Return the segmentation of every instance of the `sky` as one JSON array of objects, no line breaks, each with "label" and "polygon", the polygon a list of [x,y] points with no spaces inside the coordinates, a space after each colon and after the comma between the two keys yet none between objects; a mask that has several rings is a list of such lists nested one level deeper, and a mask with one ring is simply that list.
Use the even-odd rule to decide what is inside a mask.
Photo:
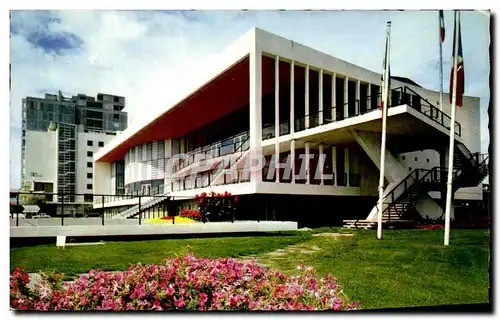
[{"label": "sky", "polygon": [[[200,80],[206,76],[217,57],[233,42],[252,28],[257,27],[374,71],[381,72],[387,21],[392,21],[391,56],[391,75],[409,78],[428,89],[439,91],[438,11],[171,11],[12,11],[10,27],[11,95],[10,104],[10,153],[11,157],[10,184],[12,188],[20,187],[21,112],[22,98],[29,96],[43,97],[45,93],[56,93],[60,89],[65,96],[81,93],[94,96],[99,92],[125,96],[130,127],[148,120],[180,99]],[[489,102],[489,63],[490,25],[489,18],[479,12],[463,12],[461,16],[463,50],[466,86],[464,94],[481,98],[481,136],[482,150],[486,153],[489,141],[487,109]],[[444,88],[447,93],[452,52],[453,12],[445,11],[446,40],[443,46],[444,72]]]}]

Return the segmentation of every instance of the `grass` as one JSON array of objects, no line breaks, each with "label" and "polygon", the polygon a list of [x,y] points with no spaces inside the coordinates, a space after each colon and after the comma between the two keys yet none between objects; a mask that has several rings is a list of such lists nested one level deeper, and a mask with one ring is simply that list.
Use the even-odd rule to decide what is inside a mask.
[{"label": "grass", "polygon": [[[485,230],[452,230],[449,248],[443,246],[443,231],[423,230],[384,230],[384,240],[376,241],[376,230],[341,230],[322,228],[305,233],[252,237],[234,237],[109,243],[95,247],[69,247],[65,249],[56,249],[54,245],[19,248],[11,248],[11,269],[20,264],[29,272],[57,270],[66,274],[76,274],[85,272],[92,268],[101,268],[105,270],[122,270],[132,263],[158,263],[166,256],[181,256],[188,252],[205,257],[237,257],[255,255],[261,257],[261,262],[290,274],[295,273],[297,264],[303,262],[316,268],[318,275],[334,274],[351,300],[359,300],[363,309],[458,304],[484,303],[489,301],[488,291],[489,283],[488,267],[489,259],[489,232]],[[288,252],[281,260],[265,254],[293,244],[320,247],[321,251],[314,253]],[[355,233],[355,237],[338,240],[322,237],[313,237],[312,233],[331,232]]]},{"label": "grass", "polygon": [[91,269],[114,270],[124,270],[131,264],[139,262],[143,264],[159,263],[166,257],[184,256],[187,252],[192,252],[198,256],[210,258],[223,257],[239,257],[249,255],[256,255],[271,251],[305,241],[311,237],[309,234],[282,233],[267,236],[178,239],[124,242],[109,242],[104,245],[67,247],[63,249],[56,248],[54,244],[31,247],[10,248],[10,272],[17,266],[22,266],[27,272],[50,271],[61,272],[68,276],[87,272]]},{"label": "grass", "polygon": [[368,309],[459,304],[485,303],[489,301],[489,275],[488,271],[489,255],[489,232],[485,230],[453,230],[449,247],[443,247],[443,231],[421,230],[389,230],[384,232],[384,240],[380,241],[376,240],[376,231],[368,230],[358,230],[353,238],[342,240],[334,240],[322,237],[315,237],[303,243],[309,245],[315,245],[321,248],[321,252],[310,254],[290,253],[283,259],[266,258],[263,262],[270,266],[288,273],[294,273],[297,263],[301,261],[316,268],[319,275],[331,273],[339,280],[345,292],[351,299],[360,301],[362,307]]}]

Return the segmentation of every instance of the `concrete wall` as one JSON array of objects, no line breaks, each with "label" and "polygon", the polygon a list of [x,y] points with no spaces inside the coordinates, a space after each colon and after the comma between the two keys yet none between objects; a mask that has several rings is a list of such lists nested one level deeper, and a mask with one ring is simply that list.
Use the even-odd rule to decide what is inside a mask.
[{"label": "concrete wall", "polygon": [[[105,145],[115,138],[115,135],[108,135],[104,133],[90,132],[77,132],[77,139],[76,162],[76,194],[89,194],[96,193],[95,189],[97,182],[95,179],[95,174],[93,174],[93,179],[87,178],[87,173],[94,173],[93,168],[87,168],[87,162],[93,163],[93,156],[87,156],[87,152],[90,151],[94,154],[104,147],[99,147],[99,142],[103,142]],[[78,202],[83,202],[83,196],[78,196],[76,200]],[[87,141],[92,141],[92,146],[87,146]],[[93,188],[88,190],[87,184],[91,184]]]},{"label": "concrete wall", "polygon": [[35,180],[40,181],[57,183],[57,163],[58,159],[57,144],[57,133],[54,131],[50,132],[30,131],[26,131],[26,178],[27,182],[31,182],[32,178],[32,173],[36,173]]},{"label": "concrete wall", "polygon": [[111,164],[104,162],[94,162],[93,174],[94,178],[94,194],[111,194]]}]

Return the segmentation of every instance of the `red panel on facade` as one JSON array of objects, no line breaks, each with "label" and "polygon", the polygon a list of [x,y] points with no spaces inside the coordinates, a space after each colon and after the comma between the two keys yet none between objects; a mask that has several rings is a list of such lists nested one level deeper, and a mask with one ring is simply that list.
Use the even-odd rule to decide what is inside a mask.
[{"label": "red panel on facade", "polygon": [[249,58],[246,57],[225,72],[214,79],[157,118],[147,126],[143,128],[100,159],[98,161],[111,162],[124,158],[126,151],[135,146],[157,140],[162,140],[181,137],[187,133],[192,131],[221,117],[247,105],[249,101]]}]

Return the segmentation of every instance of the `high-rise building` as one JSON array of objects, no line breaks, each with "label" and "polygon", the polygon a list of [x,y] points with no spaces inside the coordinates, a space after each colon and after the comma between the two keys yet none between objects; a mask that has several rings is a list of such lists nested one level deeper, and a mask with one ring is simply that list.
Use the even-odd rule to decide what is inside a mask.
[{"label": "high-rise building", "polygon": [[[54,192],[64,196],[64,202],[78,203],[92,200],[93,187],[92,179],[93,154],[101,148],[119,132],[127,129],[127,113],[123,111],[125,107],[125,97],[99,93],[96,98],[81,94],[69,98],[65,97],[60,92],[56,95],[47,93],[44,98],[26,97],[22,104],[22,164],[21,181],[24,187],[28,186],[33,191]],[[53,201],[63,201],[59,197]]]}]

